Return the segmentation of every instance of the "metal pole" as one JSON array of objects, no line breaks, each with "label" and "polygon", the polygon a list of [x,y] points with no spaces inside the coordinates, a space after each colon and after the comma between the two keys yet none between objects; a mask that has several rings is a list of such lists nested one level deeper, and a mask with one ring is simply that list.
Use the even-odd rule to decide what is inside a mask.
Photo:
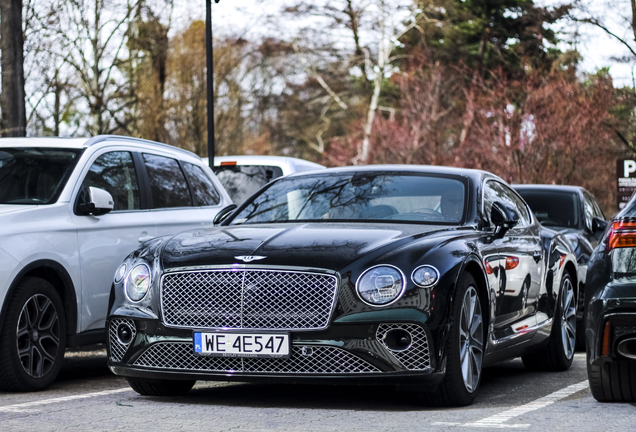
[{"label": "metal pole", "polygon": [[[212,13],[211,0],[206,0],[206,56],[207,78],[207,112],[208,134],[208,150],[209,166],[214,168],[215,144],[214,111],[213,63],[213,50]],[[219,2],[219,0],[215,0],[215,4]]]}]

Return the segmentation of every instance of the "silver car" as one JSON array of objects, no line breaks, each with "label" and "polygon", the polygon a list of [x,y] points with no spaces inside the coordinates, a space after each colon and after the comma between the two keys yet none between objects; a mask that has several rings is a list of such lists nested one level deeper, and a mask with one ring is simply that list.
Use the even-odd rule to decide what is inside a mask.
[{"label": "silver car", "polygon": [[124,258],[140,244],[159,236],[174,234],[187,229],[211,227],[216,214],[232,202],[210,169],[193,153],[163,144],[137,139],[115,136],[99,136],[87,139],[33,138],[0,138],[0,389],[19,391],[40,389],[49,385],[59,372],[66,347],[105,342],[105,321],[113,276]]}]

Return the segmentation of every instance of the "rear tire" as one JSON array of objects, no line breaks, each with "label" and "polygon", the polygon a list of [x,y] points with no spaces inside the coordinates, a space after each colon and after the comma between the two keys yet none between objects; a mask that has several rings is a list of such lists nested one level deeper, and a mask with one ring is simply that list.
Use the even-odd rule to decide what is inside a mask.
[{"label": "rear tire", "polygon": [[601,365],[592,365],[588,364],[587,369],[591,392],[594,398],[600,402],[636,402],[636,362],[620,361],[615,362],[608,362]]},{"label": "rear tire", "polygon": [[480,384],[485,343],[485,327],[481,305],[481,300],[475,279],[468,273],[464,273],[459,280],[453,306],[452,322],[446,345],[447,365],[444,379],[435,391],[430,393],[420,393],[421,401],[430,406],[458,407],[472,404],[476,396]]},{"label": "rear tire", "polygon": [[66,343],[66,325],[64,309],[60,297],[52,285],[46,280],[36,277],[27,277],[20,281],[8,303],[0,337],[0,389],[8,391],[28,391],[41,390],[49,386],[57,377],[63,362]]},{"label": "rear tire", "polygon": [[541,351],[528,355],[522,357],[523,363],[527,370],[538,371],[566,371],[571,365],[573,360],[576,338],[576,302],[573,284],[570,276],[566,271],[562,278],[558,304],[555,313],[555,318],[547,347]]},{"label": "rear tire", "polygon": [[192,388],[196,382],[195,380],[149,380],[128,378],[127,380],[132,389],[141,395],[150,396],[179,396],[187,394]]}]

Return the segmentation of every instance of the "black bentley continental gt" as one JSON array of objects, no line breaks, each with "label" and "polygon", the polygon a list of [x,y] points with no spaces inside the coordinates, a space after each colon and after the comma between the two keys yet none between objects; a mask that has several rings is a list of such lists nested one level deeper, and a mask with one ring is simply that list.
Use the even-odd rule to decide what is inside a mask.
[{"label": "black bentley continental gt", "polygon": [[426,166],[375,166],[339,168],[287,176],[271,182],[239,207],[218,214],[215,229],[199,229],[150,241],[131,254],[117,271],[110,300],[109,331],[109,366],[114,373],[126,377],[134,390],[145,395],[173,395],[188,392],[197,380],[332,384],[376,384],[400,386],[432,405],[460,406],[472,403],[478,390],[483,367],[520,355],[528,369],[565,370],[571,365],[575,344],[577,283],[576,261],[569,242],[556,232],[541,226],[518,194],[497,176],[482,171]]}]

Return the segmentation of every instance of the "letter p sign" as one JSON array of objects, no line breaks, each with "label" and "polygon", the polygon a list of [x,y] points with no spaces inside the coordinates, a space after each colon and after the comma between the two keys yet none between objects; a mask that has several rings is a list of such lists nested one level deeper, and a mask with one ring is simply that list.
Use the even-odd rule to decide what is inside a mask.
[{"label": "letter p sign", "polygon": [[626,178],[630,177],[630,174],[636,172],[636,161],[632,160],[625,160],[624,163],[624,177]]}]

